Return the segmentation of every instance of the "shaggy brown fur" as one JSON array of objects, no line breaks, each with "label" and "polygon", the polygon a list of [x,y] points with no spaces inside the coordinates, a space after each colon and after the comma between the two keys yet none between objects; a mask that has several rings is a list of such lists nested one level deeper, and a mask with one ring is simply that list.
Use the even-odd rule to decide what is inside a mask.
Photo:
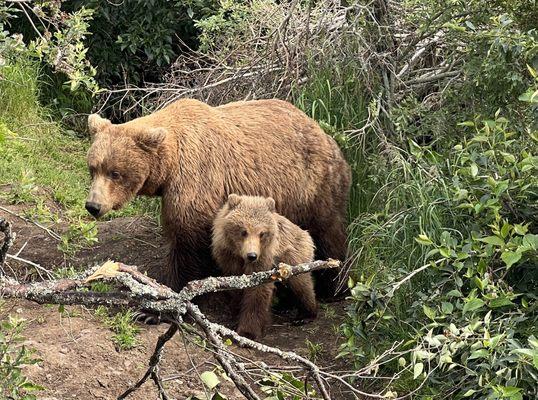
[{"label": "shaggy brown fur", "polygon": [[[122,206],[137,195],[162,196],[162,220],[170,248],[169,262],[163,276],[165,282],[177,291],[190,280],[204,277],[212,272],[210,252],[211,225],[217,211],[230,193],[271,196],[275,199],[277,211],[311,233],[317,246],[318,258],[345,259],[347,248],[345,226],[347,202],[350,183],[350,169],[335,141],[323,132],[315,122],[289,103],[278,100],[263,100],[232,103],[218,107],[212,107],[196,100],[184,99],[150,115],[117,125],[96,115],[90,115],[88,122],[93,141],[88,155],[88,164],[93,179],[87,205],[88,210],[97,217]],[[331,286],[329,278],[321,281],[325,290]]]},{"label": "shaggy brown fur", "polygon": [[[314,244],[309,234],[275,212],[275,203],[273,199],[254,196],[239,196],[231,193],[227,202],[218,213],[213,226],[212,252],[217,263],[225,275],[238,275],[270,270],[278,261],[293,265],[312,261],[314,257]],[[275,284],[270,283],[262,286],[243,290],[242,294],[237,332],[245,337],[256,338],[261,336],[270,319],[270,307]],[[317,315],[317,307],[311,274],[301,274],[290,278],[287,283],[300,302],[307,317],[312,318]]]}]

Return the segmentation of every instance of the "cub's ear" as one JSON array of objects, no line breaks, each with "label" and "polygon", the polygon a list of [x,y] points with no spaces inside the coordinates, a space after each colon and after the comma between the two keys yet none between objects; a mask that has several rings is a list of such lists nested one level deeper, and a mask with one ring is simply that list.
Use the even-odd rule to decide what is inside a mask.
[{"label": "cub's ear", "polygon": [[275,207],[275,201],[272,197],[268,197],[267,199],[266,197],[266,203],[268,208],[270,212],[275,212],[276,208]]},{"label": "cub's ear", "polygon": [[241,198],[239,195],[235,194],[230,194],[228,197],[227,203],[230,210],[235,208],[241,202]]},{"label": "cub's ear", "polygon": [[151,128],[144,131],[136,136],[135,140],[138,146],[144,150],[149,151],[153,151],[157,149],[159,145],[163,142],[167,134],[166,128]]},{"label": "cub's ear", "polygon": [[93,138],[98,132],[103,130],[112,125],[111,121],[107,119],[101,117],[97,114],[92,114],[88,116],[88,129],[91,137]]}]

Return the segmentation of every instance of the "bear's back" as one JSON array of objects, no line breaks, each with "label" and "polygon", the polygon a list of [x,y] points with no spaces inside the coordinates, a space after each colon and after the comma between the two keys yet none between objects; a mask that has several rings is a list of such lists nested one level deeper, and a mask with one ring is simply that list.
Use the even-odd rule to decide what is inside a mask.
[{"label": "bear's back", "polygon": [[280,261],[292,264],[306,263],[314,260],[314,256],[315,246],[311,236],[307,231],[302,229],[285,217],[279,214],[274,214],[277,221],[279,236],[279,244],[277,257]]}]

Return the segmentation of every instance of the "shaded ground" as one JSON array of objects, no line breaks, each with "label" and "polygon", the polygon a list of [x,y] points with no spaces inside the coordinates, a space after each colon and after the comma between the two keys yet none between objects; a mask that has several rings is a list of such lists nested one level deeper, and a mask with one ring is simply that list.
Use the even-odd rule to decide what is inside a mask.
[{"label": "shaded ground", "polygon": [[[0,309],[0,320],[10,314],[25,318],[28,322],[24,335],[28,346],[35,349],[42,362],[38,365],[27,368],[26,373],[33,381],[45,387],[46,391],[38,396],[43,399],[113,399],[143,374],[159,333],[166,331],[167,325],[151,326],[140,325],[139,344],[134,349],[118,352],[111,339],[112,332],[100,322],[93,311],[79,307],[66,307],[67,313],[60,314],[55,306],[41,306],[25,301],[8,300]],[[9,254],[16,254],[24,247],[18,256],[52,270],[64,267],[82,268],[111,259],[146,268],[153,274],[157,273],[166,251],[158,226],[147,218],[121,218],[99,223],[99,243],[91,249],[84,249],[71,259],[58,250],[58,241],[42,228],[0,209],[0,217],[10,220],[18,237]],[[262,342],[286,350],[293,350],[305,356],[315,356],[319,364],[328,367],[334,366],[338,345],[334,327],[340,324],[344,305],[340,303],[323,306],[318,320],[307,325],[297,326],[285,318],[276,316]],[[171,398],[183,399],[204,392],[198,374],[217,367],[209,353],[193,344],[186,346],[179,335],[166,346],[162,372]],[[210,319],[232,326],[233,322],[220,298],[216,297],[204,309]],[[5,272],[16,275],[20,279],[38,279],[35,269],[24,263],[8,260]],[[248,359],[258,358],[269,365],[281,365],[279,360],[243,349],[232,349]],[[155,399],[157,394],[150,382],[129,398],[136,399]],[[221,392],[231,399],[243,398],[230,383],[224,382]],[[1,207],[20,215],[24,215],[24,207],[0,203]],[[58,223],[46,225],[59,234],[67,228],[60,218]],[[333,388],[333,399],[345,399],[344,395]]]}]

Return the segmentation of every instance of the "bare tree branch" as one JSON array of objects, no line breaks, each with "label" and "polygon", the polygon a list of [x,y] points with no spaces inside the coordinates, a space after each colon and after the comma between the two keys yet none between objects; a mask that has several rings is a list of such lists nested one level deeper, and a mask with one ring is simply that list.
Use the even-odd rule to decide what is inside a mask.
[{"label": "bare tree branch", "polygon": [[[249,288],[269,282],[287,279],[294,275],[324,268],[339,268],[340,262],[335,260],[327,260],[291,266],[282,263],[272,270],[247,275],[227,277],[214,277],[192,282],[178,293],[139,272],[136,267],[109,261],[86,272],[79,279],[62,279],[31,283],[20,283],[7,277],[0,278],[0,297],[23,298],[41,303],[119,306],[137,307],[153,312],[165,313],[175,318],[170,327],[158,340],[146,372],[138,382],[120,395],[118,399],[124,399],[139,388],[146,381],[151,378],[158,389],[160,398],[164,400],[168,398],[159,375],[159,364],[165,344],[176,334],[184,315],[190,315],[200,327],[215,350],[214,356],[241,392],[250,400],[260,400],[259,396],[247,380],[248,374],[242,365],[225,347],[222,340],[222,335],[231,335],[239,344],[261,351],[278,355],[284,360],[298,362],[315,380],[324,400],[331,400],[326,386],[319,374],[320,369],[315,364],[292,352],[284,352],[247,339],[224,327],[209,321],[191,301],[195,297],[211,292]],[[93,280],[106,279],[117,283],[118,288],[108,293],[101,293],[85,290]]]}]

